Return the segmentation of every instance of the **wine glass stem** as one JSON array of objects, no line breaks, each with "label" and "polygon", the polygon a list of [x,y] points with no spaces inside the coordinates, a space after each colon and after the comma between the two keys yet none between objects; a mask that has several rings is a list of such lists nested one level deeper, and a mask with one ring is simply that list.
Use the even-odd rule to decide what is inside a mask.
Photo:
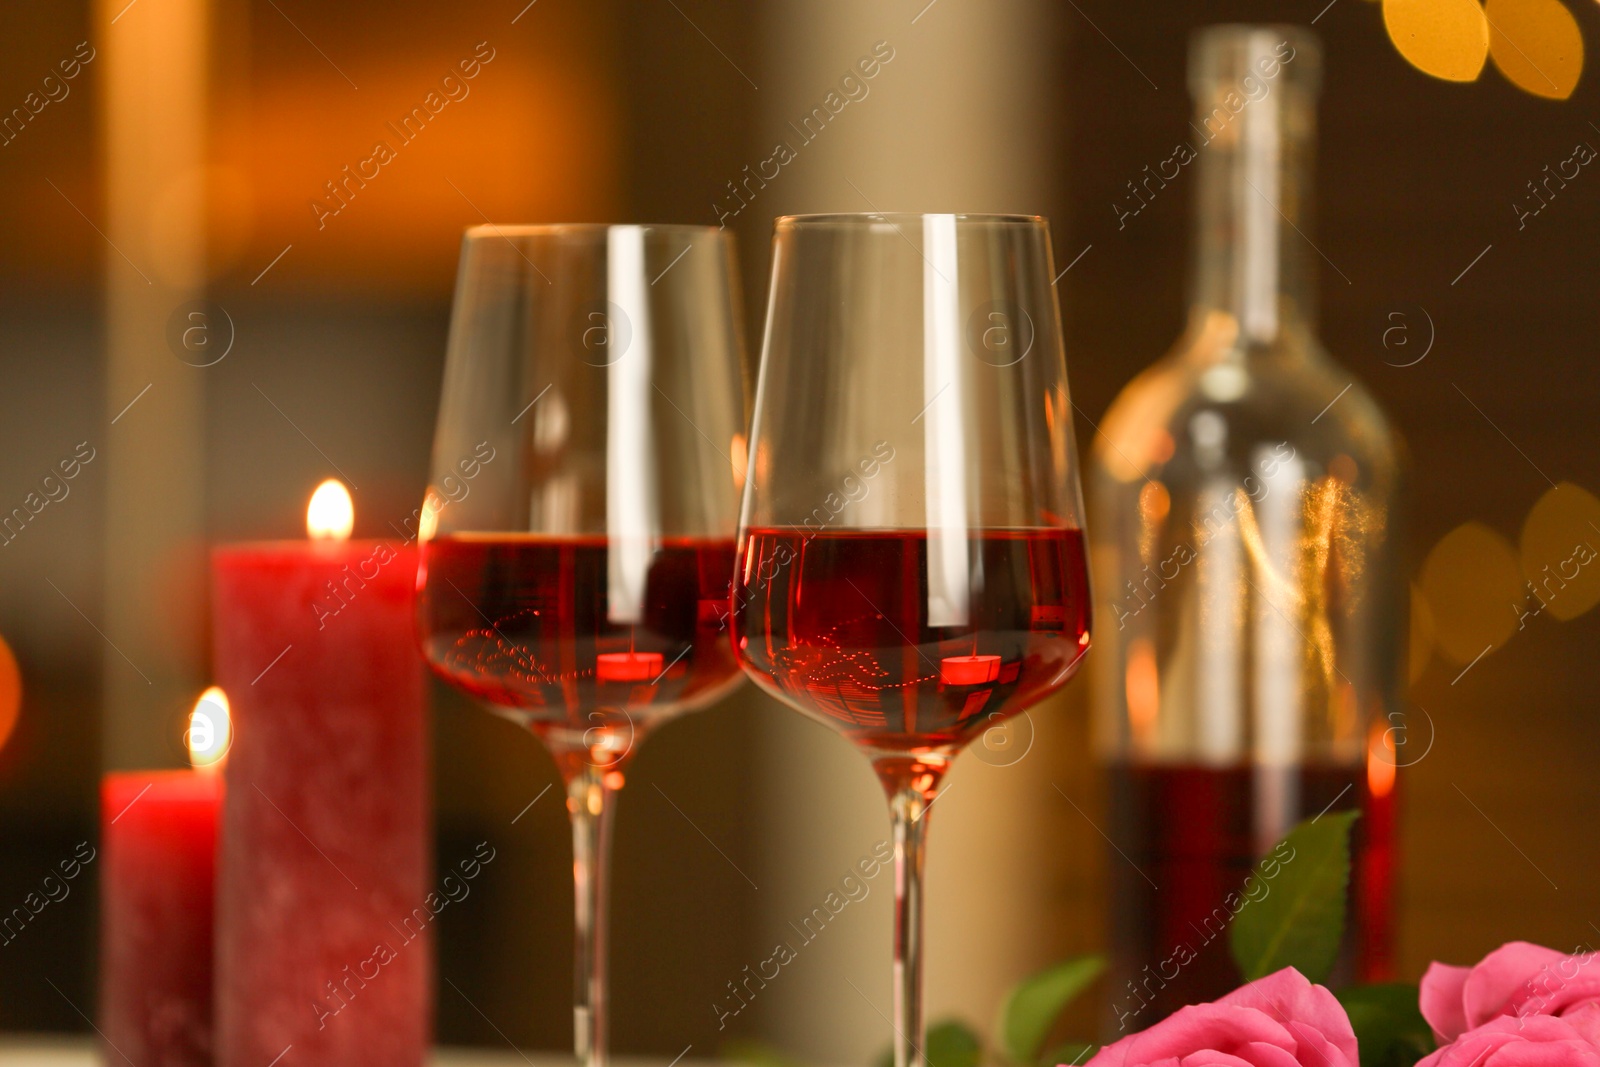
[{"label": "wine glass stem", "polygon": [[605,1067],[608,1054],[608,980],[607,973],[609,861],[612,818],[616,791],[607,785],[605,771],[585,763],[567,779],[568,806],[573,832],[573,867],[575,894],[574,1021],[576,1056],[587,1067]]},{"label": "wine glass stem", "polygon": [[889,794],[895,852],[895,912],[893,1005],[895,1036],[894,1067],[921,1067],[925,1062],[922,1050],[924,1043],[922,987],[923,967],[923,873],[928,801],[919,790],[904,786]]}]

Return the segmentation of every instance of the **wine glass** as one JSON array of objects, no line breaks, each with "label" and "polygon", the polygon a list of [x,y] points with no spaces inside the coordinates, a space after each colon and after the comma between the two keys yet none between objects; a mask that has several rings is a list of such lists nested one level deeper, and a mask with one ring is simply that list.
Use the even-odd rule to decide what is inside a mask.
[{"label": "wine glass", "polygon": [[738,495],[743,476],[745,399],[732,235],[707,226],[474,226],[463,236],[429,488],[419,521],[418,625],[424,656],[440,677],[538,734],[565,780],[573,830],[576,909],[575,1047],[589,1067],[602,1067],[607,1055],[606,913],[610,824],[627,763],[642,738],[664,720],[717,700],[740,682],[726,627]]},{"label": "wine glass", "polygon": [[757,389],[733,594],[733,646],[743,668],[762,688],[853,741],[869,758],[889,799],[895,846],[894,1023],[895,1067],[922,1063],[922,874],[928,809],[954,756],[982,730],[1025,709],[1066,683],[1089,646],[1090,606],[1074,441],[1047,222],[1025,216],[864,214],[785,217],[776,222],[771,295]]}]

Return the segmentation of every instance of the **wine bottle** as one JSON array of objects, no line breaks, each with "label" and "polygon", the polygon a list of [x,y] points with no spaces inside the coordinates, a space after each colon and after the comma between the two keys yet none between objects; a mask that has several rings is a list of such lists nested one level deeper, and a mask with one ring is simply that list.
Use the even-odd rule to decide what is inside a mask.
[{"label": "wine bottle", "polygon": [[1089,529],[1096,590],[1095,736],[1111,787],[1112,1031],[1140,1030],[1181,1005],[1222,995],[1242,980],[1227,951],[1228,926],[1263,890],[1243,891],[1252,864],[1297,822],[1326,810],[1357,809],[1349,923],[1337,967],[1345,977],[1382,978],[1390,971],[1395,787],[1407,587],[1398,559],[1399,446],[1380,408],[1352,373],[1332,360],[1315,335],[1314,282],[1323,257],[1310,236],[1310,168],[1321,57],[1315,37],[1301,29],[1269,26],[1220,26],[1202,30],[1190,44],[1190,88],[1196,108],[1178,178],[1195,184],[1198,210],[1187,329],[1168,355],[1136,377],[1115,400],[1096,439]]}]

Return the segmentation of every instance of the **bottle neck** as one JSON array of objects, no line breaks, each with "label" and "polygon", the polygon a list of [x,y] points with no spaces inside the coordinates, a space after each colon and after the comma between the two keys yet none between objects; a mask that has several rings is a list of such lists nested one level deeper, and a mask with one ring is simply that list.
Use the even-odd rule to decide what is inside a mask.
[{"label": "bottle neck", "polygon": [[1239,86],[1217,82],[1213,91],[1196,93],[1197,116],[1190,130],[1199,159],[1197,227],[1191,304],[1197,320],[1212,320],[1219,315],[1236,331],[1239,358],[1252,349],[1276,345],[1286,334],[1309,333],[1314,323],[1315,249],[1309,238],[1310,155],[1313,137],[1312,95],[1293,85],[1286,64],[1276,83],[1259,79],[1248,84],[1254,92],[1248,97]]}]

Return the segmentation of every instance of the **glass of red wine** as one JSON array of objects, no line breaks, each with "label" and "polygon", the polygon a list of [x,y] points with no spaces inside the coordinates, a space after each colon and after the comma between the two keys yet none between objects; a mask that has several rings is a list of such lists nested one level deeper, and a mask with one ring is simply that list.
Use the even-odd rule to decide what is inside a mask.
[{"label": "glass of red wine", "polygon": [[757,389],[733,589],[733,639],[739,662],[761,688],[852,740],[869,758],[889,799],[895,841],[894,1040],[896,1067],[922,1064],[922,876],[927,811],[954,756],[982,731],[1036,703],[1068,681],[1089,645],[1090,606],[1074,440],[1047,222],[1024,216],[867,214],[785,217],[776,222],[771,296]]},{"label": "glass of red wine", "polygon": [[738,496],[744,474],[746,410],[732,236],[712,227],[555,225],[474,227],[465,234],[457,281],[429,490],[420,513],[419,634],[426,659],[439,677],[536,733],[554,757],[566,786],[573,831],[576,902],[575,1043],[580,1060],[599,1067],[607,1057],[606,904],[610,823],[625,767],[643,737],[667,719],[718,700],[740,681],[726,628]]}]

